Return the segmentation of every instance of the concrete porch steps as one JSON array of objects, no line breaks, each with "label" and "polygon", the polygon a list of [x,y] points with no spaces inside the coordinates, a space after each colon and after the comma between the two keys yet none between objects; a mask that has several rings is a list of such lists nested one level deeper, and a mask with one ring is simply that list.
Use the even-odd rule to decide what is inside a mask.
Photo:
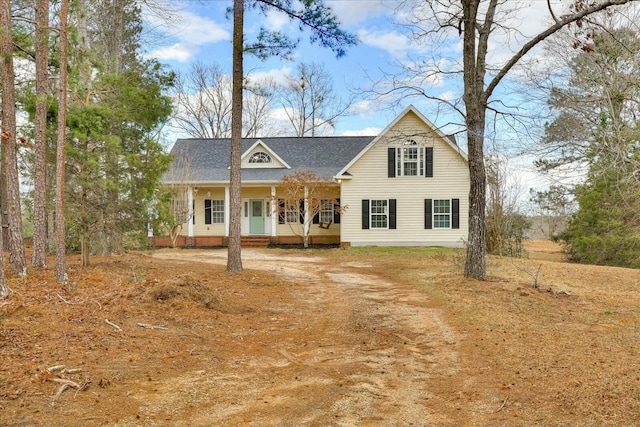
[{"label": "concrete porch steps", "polygon": [[257,248],[267,248],[270,244],[270,236],[241,236],[241,247],[252,248],[250,247]]}]

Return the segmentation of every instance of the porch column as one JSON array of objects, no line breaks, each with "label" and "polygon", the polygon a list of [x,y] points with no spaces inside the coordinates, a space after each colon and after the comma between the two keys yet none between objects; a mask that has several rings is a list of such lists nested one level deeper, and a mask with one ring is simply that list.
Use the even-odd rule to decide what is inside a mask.
[{"label": "porch column", "polygon": [[278,216],[277,209],[276,188],[275,186],[271,186],[271,205],[270,203],[271,209],[271,236],[273,237],[277,236],[276,229],[278,221],[277,220],[277,214]]},{"label": "porch column", "polygon": [[225,186],[224,211],[225,219],[224,217],[225,227],[225,237],[229,237],[229,231],[230,209],[230,190],[229,186]]},{"label": "porch column", "polygon": [[194,188],[190,186],[188,189],[187,194],[188,199],[187,201],[189,213],[187,227],[188,231],[188,237],[193,237],[194,233],[193,222],[193,218],[195,214],[194,210]]}]

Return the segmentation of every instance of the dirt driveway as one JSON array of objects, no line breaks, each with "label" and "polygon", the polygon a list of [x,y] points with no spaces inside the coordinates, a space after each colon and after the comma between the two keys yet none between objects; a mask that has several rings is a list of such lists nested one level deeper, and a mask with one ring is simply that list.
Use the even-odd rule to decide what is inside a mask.
[{"label": "dirt driveway", "polygon": [[[225,425],[589,425],[599,426],[640,425],[639,300],[640,270],[563,263],[558,247],[530,243],[532,259],[489,258],[489,280],[480,283],[460,277],[460,253],[437,249],[377,248],[343,250],[243,250],[244,272],[231,274],[225,271],[226,251],[169,250],[96,258],[90,267],[81,267],[79,256],[68,257],[69,286],[55,285],[55,269],[31,270],[26,278],[9,275],[10,297],[0,303],[0,426],[200,426]],[[532,287],[532,276],[540,273],[539,287]]]},{"label": "dirt driveway", "polygon": [[[286,289],[291,298],[284,302],[270,301],[263,309],[271,313],[265,323],[248,325],[234,333],[236,340],[228,345],[237,347],[234,355],[225,360],[219,359],[207,369],[183,373],[146,393],[134,395],[143,403],[143,413],[153,419],[158,412],[170,412],[168,408],[188,405],[195,407],[188,415],[180,411],[178,424],[191,425],[221,424],[226,425],[420,425],[445,423],[445,411],[436,412],[425,402],[438,398],[433,392],[433,384],[452,380],[458,370],[456,347],[457,337],[425,295],[410,288],[389,282],[369,273],[369,265],[362,263],[343,263],[330,265],[321,257],[275,256],[259,251],[243,250],[244,267],[251,270],[273,269],[275,274],[295,284]],[[178,262],[226,263],[226,251],[209,251],[200,253],[178,252],[157,253],[154,257]]]}]

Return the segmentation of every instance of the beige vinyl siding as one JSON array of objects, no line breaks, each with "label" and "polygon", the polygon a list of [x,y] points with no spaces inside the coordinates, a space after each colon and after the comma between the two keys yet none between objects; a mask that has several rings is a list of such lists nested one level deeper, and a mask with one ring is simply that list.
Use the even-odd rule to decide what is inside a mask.
[{"label": "beige vinyl siding", "polygon": [[[196,195],[194,199],[195,203],[195,223],[193,227],[194,232],[194,236],[225,236],[225,223],[213,224],[205,224],[204,199],[217,200],[225,200],[225,192],[224,187],[199,187]],[[186,234],[188,228],[186,225],[183,229],[183,233]]]},{"label": "beige vinyl siding", "polygon": [[[467,164],[461,155],[457,152],[413,113],[409,113],[391,129],[348,170],[353,178],[343,180],[341,192],[341,200],[349,206],[342,218],[341,229],[341,240],[354,246],[361,245],[435,245],[462,246],[462,240],[467,238],[468,226],[468,204],[469,176]],[[419,176],[388,178],[388,149],[409,139],[415,140],[419,144],[433,147],[434,169],[433,178]],[[460,199],[460,229],[424,229],[424,199],[454,199]],[[362,199],[376,200],[383,199],[396,199],[396,230],[362,229]]]}]

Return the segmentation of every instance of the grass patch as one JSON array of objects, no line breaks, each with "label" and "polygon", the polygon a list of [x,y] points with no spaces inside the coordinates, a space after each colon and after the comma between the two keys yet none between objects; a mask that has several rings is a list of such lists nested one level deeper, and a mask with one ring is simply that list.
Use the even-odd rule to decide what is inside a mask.
[{"label": "grass patch", "polygon": [[359,246],[348,249],[349,254],[372,256],[387,256],[412,257],[438,256],[451,255],[461,251],[463,249],[437,246],[431,247],[418,247],[396,246]]}]

